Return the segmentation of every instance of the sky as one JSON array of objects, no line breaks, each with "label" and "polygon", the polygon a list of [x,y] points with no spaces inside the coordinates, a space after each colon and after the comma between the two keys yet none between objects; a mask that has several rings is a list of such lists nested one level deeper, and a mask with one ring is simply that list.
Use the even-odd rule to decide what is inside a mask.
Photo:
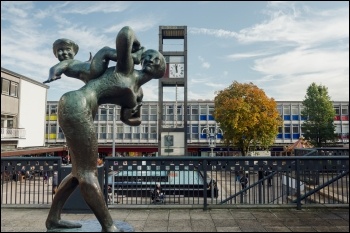
[{"label": "sky", "polygon": [[[76,42],[80,47],[75,59],[82,61],[88,61],[90,52],[94,54],[105,45],[114,48],[116,35],[123,26],[130,26],[145,49],[159,49],[159,26],[187,26],[188,48],[188,100],[213,100],[218,92],[228,87],[235,81],[242,83],[252,83],[264,91],[267,96],[278,101],[302,101],[305,97],[307,88],[313,83],[327,87],[331,101],[349,101],[349,1],[290,1],[286,2],[248,1],[166,1],[110,1],[91,1],[67,2],[61,1],[1,1],[1,67],[40,82],[47,80],[50,68],[59,62],[52,52],[52,44],[56,39],[67,38]],[[47,100],[56,102],[66,92],[78,89],[85,85],[82,81],[63,75],[61,79],[47,84],[49,86]],[[144,101],[158,101],[158,80],[152,80],[143,85]],[[164,92],[164,100],[183,100],[183,88],[172,88]],[[110,61],[109,66],[115,66],[115,62]]]}]

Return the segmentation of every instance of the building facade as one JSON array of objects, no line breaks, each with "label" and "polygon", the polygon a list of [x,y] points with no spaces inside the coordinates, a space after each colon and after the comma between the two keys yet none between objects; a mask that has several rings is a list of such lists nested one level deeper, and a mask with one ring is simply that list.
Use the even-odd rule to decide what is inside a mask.
[{"label": "building facade", "polygon": [[[115,134],[115,140],[114,147],[117,155],[130,156],[156,156],[158,151],[158,114],[160,107],[157,101],[147,101],[143,103],[141,115],[142,117],[142,124],[136,127],[132,127],[124,124],[119,120],[120,116],[120,107],[112,105],[101,105],[95,118],[95,124],[96,134],[99,144],[99,153],[105,156],[109,156],[112,154],[113,142],[113,131]],[[214,132],[219,126],[212,115],[214,108],[214,102],[209,100],[198,100],[196,101],[188,101],[187,110],[187,139],[188,147],[187,152],[189,156],[208,156],[211,150],[208,145],[206,130]],[[278,110],[283,120],[283,126],[280,128],[275,140],[275,144],[271,147],[271,153],[277,152],[297,141],[303,134],[301,127],[303,120],[301,116],[301,112],[303,108],[301,101],[276,101]],[[65,145],[65,138],[57,120],[57,101],[48,101],[46,111],[46,143],[49,145]],[[349,101],[335,101],[333,104],[336,114],[334,121],[339,145],[349,143]],[[163,127],[184,127],[184,109],[181,102],[176,102],[168,101],[163,103]],[[217,130],[216,139],[216,146],[213,150],[216,155],[237,155],[238,151],[233,148],[228,148],[220,143],[221,132]],[[115,118],[115,124],[112,123]]]},{"label": "building facade", "polygon": [[19,148],[45,146],[45,118],[48,86],[29,78],[3,68],[1,68],[1,86],[2,90],[1,95],[1,150],[11,150]]}]

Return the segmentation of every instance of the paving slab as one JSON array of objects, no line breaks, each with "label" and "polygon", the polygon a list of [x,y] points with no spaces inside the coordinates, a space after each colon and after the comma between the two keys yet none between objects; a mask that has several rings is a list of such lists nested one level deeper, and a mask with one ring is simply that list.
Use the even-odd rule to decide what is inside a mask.
[{"label": "paving slab", "polygon": [[[109,210],[117,226],[125,225],[125,232],[253,232],[349,232],[349,208],[343,208],[325,207],[323,208],[304,208],[300,211],[293,208],[278,209],[274,208],[256,209],[252,208],[242,209],[211,209],[207,210],[197,209],[154,208],[149,209],[137,208],[128,209],[114,208]],[[47,232],[45,225],[45,221],[49,212],[49,208],[17,208],[1,206],[1,232]],[[62,213],[62,219],[78,221],[83,225],[81,229],[75,229],[75,232],[89,231],[90,232],[101,232],[101,227],[94,214],[90,213]],[[66,231],[72,231],[72,229]]]}]

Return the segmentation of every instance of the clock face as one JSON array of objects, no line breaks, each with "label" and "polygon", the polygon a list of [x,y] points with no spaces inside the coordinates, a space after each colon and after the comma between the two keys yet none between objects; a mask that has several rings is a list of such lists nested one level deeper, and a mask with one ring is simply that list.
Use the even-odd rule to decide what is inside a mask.
[{"label": "clock face", "polygon": [[170,64],[170,78],[180,78],[184,77],[184,64],[180,63],[178,64]]},{"label": "clock face", "polygon": [[173,146],[173,135],[165,135],[164,138],[164,145],[167,146]]}]

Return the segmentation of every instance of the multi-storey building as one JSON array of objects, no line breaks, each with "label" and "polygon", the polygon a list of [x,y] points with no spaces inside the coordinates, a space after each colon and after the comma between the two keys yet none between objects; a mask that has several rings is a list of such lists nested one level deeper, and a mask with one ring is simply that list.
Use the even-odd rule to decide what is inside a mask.
[{"label": "multi-storey building", "polygon": [[[131,127],[122,123],[119,119],[120,115],[120,107],[112,105],[104,105],[100,107],[95,118],[95,124],[96,134],[99,144],[99,153],[105,155],[110,155],[114,146],[118,155],[140,156],[147,155],[156,155],[158,150],[158,114],[160,106],[157,101],[147,101],[143,103],[141,115],[142,117],[142,125],[135,127]],[[210,150],[205,132],[205,129],[214,129],[219,127],[212,115],[214,108],[214,102],[209,100],[199,100],[195,101],[188,101],[187,114],[187,131],[188,155],[193,156],[207,156]],[[303,108],[301,101],[277,101],[277,107],[283,119],[283,126],[280,128],[274,144],[271,148],[272,153],[283,150],[283,147],[290,145],[297,141],[303,134],[301,127],[304,119],[300,116]],[[57,120],[57,101],[50,101],[47,103],[46,118],[46,143],[56,145],[65,145],[65,138]],[[335,101],[333,104],[336,114],[334,121],[339,144],[345,144],[349,142],[349,101]],[[163,102],[163,127],[180,127],[184,125],[184,110],[181,102]],[[238,154],[239,152],[233,148],[228,148],[220,143],[221,131],[217,131],[217,143],[214,152],[218,155]],[[113,131],[115,140],[113,146]]]},{"label": "multi-storey building", "polygon": [[34,80],[3,68],[1,68],[1,86],[2,90],[1,95],[1,151],[12,150],[18,148],[45,146],[45,113],[47,98],[47,91],[49,86],[45,85]]}]

